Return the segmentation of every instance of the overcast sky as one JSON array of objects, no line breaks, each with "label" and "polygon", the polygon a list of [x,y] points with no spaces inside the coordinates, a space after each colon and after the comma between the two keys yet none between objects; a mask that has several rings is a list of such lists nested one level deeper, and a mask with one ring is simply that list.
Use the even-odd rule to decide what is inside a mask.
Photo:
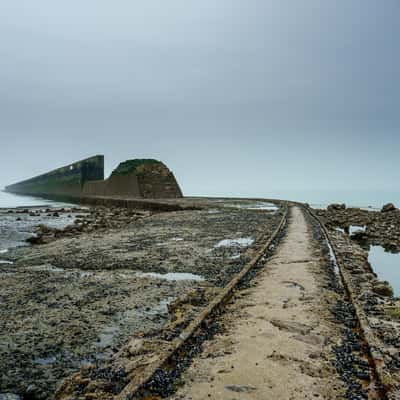
[{"label": "overcast sky", "polygon": [[215,194],[264,196],[284,190],[315,189],[391,189],[399,184],[400,120],[400,2],[396,0],[149,0],[142,1],[127,0],[1,0],[0,6],[0,182],[2,186],[98,153],[106,155],[107,174],[121,161],[129,158],[148,157],[161,159],[172,169],[186,194]]}]

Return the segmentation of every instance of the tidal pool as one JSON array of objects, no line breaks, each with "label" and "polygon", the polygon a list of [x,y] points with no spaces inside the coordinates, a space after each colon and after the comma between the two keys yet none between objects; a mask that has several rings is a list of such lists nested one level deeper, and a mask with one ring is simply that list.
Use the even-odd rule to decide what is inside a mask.
[{"label": "tidal pool", "polygon": [[366,227],[365,226],[361,226],[351,225],[349,228],[349,234],[351,235],[356,232],[359,231],[365,231],[366,229]]},{"label": "tidal pool", "polygon": [[140,272],[142,273],[137,273],[137,276],[143,277],[147,277],[159,279],[164,279],[168,281],[182,281],[186,280],[191,281],[202,281],[206,280],[202,276],[189,273],[169,273],[163,274],[152,272],[146,272],[148,273]]},{"label": "tidal pool", "polygon": [[244,238],[230,239],[226,239],[222,240],[219,242],[214,246],[215,248],[224,247],[230,247],[234,246],[245,247],[252,245],[254,243],[254,239],[251,237],[246,237]]},{"label": "tidal pool", "polygon": [[384,280],[389,282],[393,289],[395,296],[400,296],[400,253],[394,253],[386,252],[382,246],[371,246],[368,258],[371,265],[374,271],[378,276],[379,280]]}]

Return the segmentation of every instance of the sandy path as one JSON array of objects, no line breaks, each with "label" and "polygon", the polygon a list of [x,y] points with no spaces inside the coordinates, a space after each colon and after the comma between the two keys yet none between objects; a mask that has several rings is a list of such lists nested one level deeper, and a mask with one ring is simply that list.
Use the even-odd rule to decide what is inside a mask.
[{"label": "sandy path", "polygon": [[318,273],[319,253],[313,247],[311,236],[301,210],[295,207],[291,211],[291,216],[287,235],[266,268],[255,280],[255,285],[243,292],[228,309],[224,322],[226,327],[225,332],[206,344],[203,354],[196,359],[184,376],[184,384],[172,398],[176,399],[274,399],[331,399],[342,398],[341,385],[329,362],[329,350],[327,343],[331,342],[332,330],[321,311],[321,307],[323,294],[318,284]]}]

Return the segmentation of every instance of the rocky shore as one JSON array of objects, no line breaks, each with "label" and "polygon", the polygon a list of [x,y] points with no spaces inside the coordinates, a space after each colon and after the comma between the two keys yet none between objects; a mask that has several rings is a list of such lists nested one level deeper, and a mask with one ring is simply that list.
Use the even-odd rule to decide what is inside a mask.
[{"label": "rocky shore", "polygon": [[381,367],[383,370],[384,380],[383,384],[395,391],[400,389],[400,300],[393,297],[393,291],[389,283],[378,279],[368,261],[368,253],[346,235],[339,232],[331,232],[330,237],[333,242],[337,256],[345,270],[349,289],[357,306],[358,306],[365,318],[365,329],[371,329],[370,335],[374,352],[385,362]]},{"label": "rocky shore", "polygon": [[348,208],[343,204],[332,204],[325,210],[318,209],[314,210],[317,215],[322,218],[327,227],[341,229],[345,232],[350,233],[350,227],[357,227],[358,232],[353,232],[353,238],[367,245],[379,245],[392,252],[400,252],[400,210],[396,208],[393,204],[386,204],[381,211],[374,211],[357,208]]},{"label": "rocky shore", "polygon": [[[347,290],[353,301],[363,325],[360,327],[368,337],[374,358],[380,360],[378,367],[383,386],[393,395],[400,392],[400,299],[393,296],[393,289],[390,283],[379,278],[373,267],[380,267],[369,263],[369,250],[372,245],[382,246],[387,252],[399,252],[400,211],[391,204],[383,206],[382,211],[369,211],[352,208],[347,208],[343,205],[330,205],[327,210],[317,210],[316,212],[325,223],[329,230],[329,234],[337,259],[340,263]],[[357,226],[356,230],[351,232],[349,227]],[[393,269],[399,266],[394,264]]]},{"label": "rocky shore", "polygon": [[[0,257],[6,262],[0,264],[0,275],[2,282],[0,289],[0,363],[2,367],[0,378],[0,396],[7,394],[13,399],[50,399],[65,377],[82,368],[101,365],[115,355],[132,336],[140,337],[155,334],[167,323],[172,333],[182,323],[182,315],[188,316],[209,299],[239,270],[273,231],[281,217],[281,211],[252,207],[252,202],[243,201],[239,206],[210,200],[201,210],[161,213],[142,212],[137,210],[113,209],[98,207],[76,211],[69,225],[62,228],[39,226],[30,240],[31,246],[12,249]],[[8,216],[18,218],[18,213],[10,212]],[[52,211],[60,215],[63,211]]]}]

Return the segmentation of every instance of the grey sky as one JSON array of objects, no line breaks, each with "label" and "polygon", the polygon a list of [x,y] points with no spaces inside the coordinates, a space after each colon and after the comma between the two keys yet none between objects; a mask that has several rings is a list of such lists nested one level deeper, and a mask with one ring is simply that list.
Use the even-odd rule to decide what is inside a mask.
[{"label": "grey sky", "polygon": [[154,157],[165,161],[174,171],[186,194],[266,195],[283,189],[392,189],[399,181],[398,155],[400,148],[400,50],[400,2],[396,0],[301,0],[168,0],[113,0],[68,0],[2,0],[0,4],[0,186],[4,185],[93,154],[105,153],[108,172],[121,160],[136,157]]}]

